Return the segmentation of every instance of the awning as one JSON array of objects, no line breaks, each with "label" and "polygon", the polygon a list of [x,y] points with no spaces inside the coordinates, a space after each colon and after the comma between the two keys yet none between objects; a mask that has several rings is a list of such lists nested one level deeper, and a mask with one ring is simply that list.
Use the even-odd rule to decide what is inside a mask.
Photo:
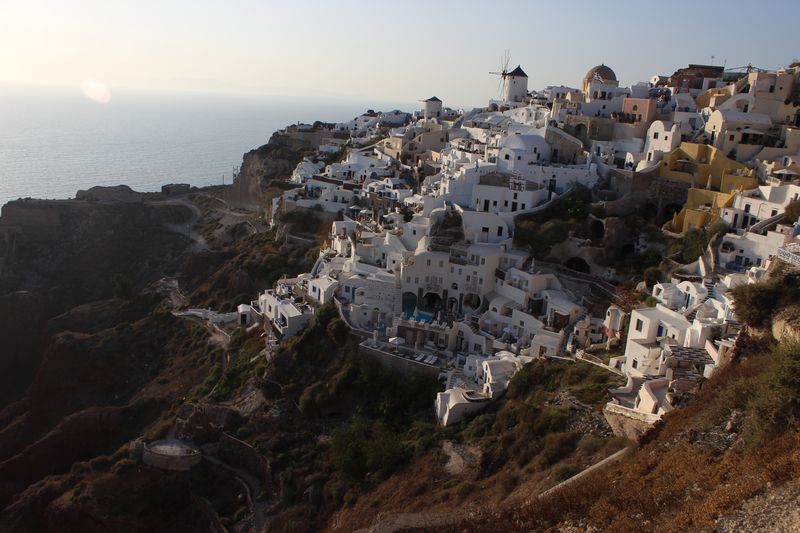
[{"label": "awning", "polygon": [[787,168],[785,168],[773,172],[773,174],[788,175],[800,175],[800,173],[797,172]]}]

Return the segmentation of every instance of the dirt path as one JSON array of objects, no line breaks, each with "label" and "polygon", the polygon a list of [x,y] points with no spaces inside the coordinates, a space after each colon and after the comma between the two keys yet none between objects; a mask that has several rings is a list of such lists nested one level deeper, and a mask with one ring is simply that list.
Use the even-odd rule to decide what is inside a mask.
[{"label": "dirt path", "polygon": [[196,229],[197,222],[202,218],[202,212],[198,207],[187,199],[178,197],[173,199],[150,202],[151,205],[176,205],[186,207],[191,211],[192,217],[188,222],[177,224],[166,224],[167,228],[177,233],[184,235],[193,242],[192,249],[193,252],[200,252],[209,250],[209,246],[205,239]]},{"label": "dirt path", "polygon": [[260,533],[264,528],[266,521],[267,502],[257,502],[257,497],[262,489],[262,485],[257,478],[249,473],[234,467],[218,459],[207,454],[204,454],[203,458],[215,465],[229,471],[240,484],[244,490],[246,499],[251,515],[252,527],[251,531],[255,533]]},{"label": "dirt path", "polygon": [[442,449],[449,459],[445,465],[446,471],[451,475],[457,475],[463,472],[467,464],[477,465],[481,455],[480,449],[474,446],[465,446],[456,444],[451,441],[446,441],[442,443]]}]

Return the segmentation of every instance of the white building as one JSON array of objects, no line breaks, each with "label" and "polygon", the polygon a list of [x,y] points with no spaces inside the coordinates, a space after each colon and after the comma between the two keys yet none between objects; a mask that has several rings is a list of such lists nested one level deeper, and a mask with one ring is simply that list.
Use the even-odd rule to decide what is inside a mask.
[{"label": "white building", "polygon": [[459,422],[469,415],[485,408],[489,402],[498,398],[505,392],[511,379],[531,358],[518,356],[506,351],[501,351],[494,356],[478,359],[473,357],[472,364],[480,363],[480,371],[474,374],[477,381],[470,384],[473,388],[463,386],[450,388],[437,394],[435,405],[436,416],[442,426],[448,426]]}]

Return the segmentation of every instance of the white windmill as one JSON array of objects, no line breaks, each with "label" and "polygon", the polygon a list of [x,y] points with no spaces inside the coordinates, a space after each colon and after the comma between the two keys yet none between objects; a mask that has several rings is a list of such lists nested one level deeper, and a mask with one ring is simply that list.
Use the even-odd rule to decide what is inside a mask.
[{"label": "white windmill", "polygon": [[509,72],[510,53],[506,50],[500,61],[500,71],[489,73],[499,76],[498,85],[498,89],[504,101],[511,102],[523,102],[527,94],[528,75],[522,70],[520,65]]}]

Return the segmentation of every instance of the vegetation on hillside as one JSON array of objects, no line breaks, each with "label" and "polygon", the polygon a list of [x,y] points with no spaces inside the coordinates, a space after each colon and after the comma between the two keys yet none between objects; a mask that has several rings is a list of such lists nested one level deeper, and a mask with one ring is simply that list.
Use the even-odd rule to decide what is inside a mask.
[{"label": "vegetation on hillside", "polygon": [[[767,333],[757,336],[745,336],[732,363],[721,369],[698,391],[696,399],[684,408],[667,414],[663,424],[645,437],[642,447],[627,459],[613,467],[590,474],[567,488],[518,508],[502,508],[496,512],[488,511],[478,519],[463,523],[453,530],[477,531],[489,526],[502,530],[522,528],[533,531],[570,527],[600,531],[628,530],[634,522],[639,529],[672,531],[713,530],[717,519],[739,509],[745,501],[769,488],[800,477],[800,364],[800,342],[790,339],[778,343]],[[745,286],[737,291],[737,311],[749,325],[766,325],[772,316],[797,300],[797,283],[788,275],[764,283]],[[748,314],[753,304],[761,307],[757,313]]]},{"label": "vegetation on hillside", "polygon": [[515,220],[516,228],[514,238],[515,246],[527,249],[537,258],[544,259],[552,246],[557,243],[562,242],[568,237],[569,230],[575,228],[577,224],[585,222],[589,214],[592,196],[590,190],[581,186],[577,186],[545,209],[536,213],[518,215]]}]

